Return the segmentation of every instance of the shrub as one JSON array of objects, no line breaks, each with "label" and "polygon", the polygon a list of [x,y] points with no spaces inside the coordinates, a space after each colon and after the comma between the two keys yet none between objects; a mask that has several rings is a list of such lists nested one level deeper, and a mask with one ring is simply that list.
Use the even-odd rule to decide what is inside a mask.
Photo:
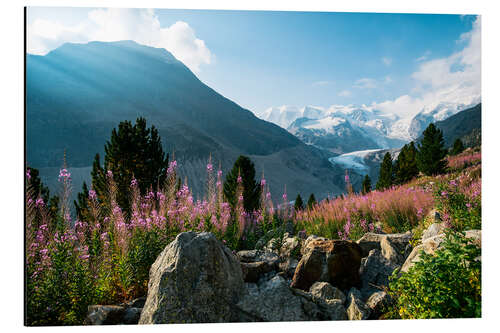
[{"label": "shrub", "polygon": [[422,251],[420,260],[405,273],[398,278],[398,272],[394,272],[390,284],[390,294],[396,301],[396,305],[399,315],[404,319],[449,318],[469,318],[481,316],[481,262],[478,258],[481,254],[480,247],[474,244],[461,233],[448,231],[442,248],[436,251],[435,255],[429,255]]}]

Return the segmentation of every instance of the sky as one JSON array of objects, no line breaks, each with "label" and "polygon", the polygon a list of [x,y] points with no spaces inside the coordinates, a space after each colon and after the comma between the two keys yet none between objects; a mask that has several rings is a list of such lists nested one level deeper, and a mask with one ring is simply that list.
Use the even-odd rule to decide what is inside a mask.
[{"label": "sky", "polygon": [[93,40],[109,41],[130,39],[142,44],[165,48],[185,64],[205,83],[223,95],[258,115],[270,107],[285,105],[304,106],[309,105],[327,107],[331,105],[369,105],[384,112],[405,116],[412,115],[427,106],[442,102],[460,102],[466,104],[481,95],[481,18],[473,15],[345,13],[199,10],[29,7],[27,19],[27,53],[43,55],[66,42],[84,43]]}]

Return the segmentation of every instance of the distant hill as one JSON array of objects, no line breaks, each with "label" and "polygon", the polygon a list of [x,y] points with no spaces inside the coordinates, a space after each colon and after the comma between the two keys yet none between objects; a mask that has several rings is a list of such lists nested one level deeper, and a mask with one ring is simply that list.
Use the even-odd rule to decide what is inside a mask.
[{"label": "distant hill", "polygon": [[[139,116],[143,116],[158,128],[166,152],[175,151],[182,176],[186,176],[195,193],[200,193],[205,179],[205,166],[208,156],[212,153],[214,164],[221,163],[223,171],[227,171],[240,154],[248,155],[255,161],[258,175],[264,171],[274,195],[280,195],[286,183],[289,198],[299,193],[314,193],[320,197],[342,191],[337,184],[342,177],[342,171],[329,163],[323,152],[302,142],[290,133],[276,125],[255,117],[252,112],[241,107],[204,84],[181,62],[164,49],[148,47],[129,41],[114,42],[92,42],[85,44],[65,44],[44,56],[27,55],[26,70],[27,99],[26,120],[27,131],[26,148],[28,165],[41,169],[42,176],[61,165],[64,149],[67,153],[68,165],[85,171],[91,164],[95,153],[103,153],[104,144],[109,138],[112,129],[122,120],[134,120]],[[75,184],[76,190],[80,190],[80,184]]]}]

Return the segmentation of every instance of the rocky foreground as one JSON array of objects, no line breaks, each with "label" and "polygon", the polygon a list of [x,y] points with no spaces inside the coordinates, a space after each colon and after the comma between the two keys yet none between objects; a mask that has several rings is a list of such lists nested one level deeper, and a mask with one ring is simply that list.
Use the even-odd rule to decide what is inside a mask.
[{"label": "rocky foreground", "polygon": [[[113,324],[138,324],[237,322],[379,319],[391,304],[392,300],[386,291],[390,276],[396,268],[405,272],[418,260],[421,250],[431,254],[437,250],[444,239],[444,226],[438,220],[425,231],[419,244],[414,247],[410,244],[412,233],[386,234],[366,233],[358,242],[326,239],[312,235],[306,238],[292,237],[288,232],[283,239],[272,239],[260,250],[250,250],[234,253],[210,233],[183,232],[162,251],[151,268],[147,297],[118,305],[91,305],[85,323],[90,325]],[[468,230],[466,236],[480,243],[481,230]]]}]

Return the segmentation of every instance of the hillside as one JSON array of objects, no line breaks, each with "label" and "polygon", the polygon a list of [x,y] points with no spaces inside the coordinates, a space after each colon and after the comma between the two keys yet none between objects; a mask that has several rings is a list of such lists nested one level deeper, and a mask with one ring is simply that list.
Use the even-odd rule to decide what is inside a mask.
[{"label": "hillside", "polygon": [[[183,64],[164,49],[143,46],[131,41],[115,42],[91,42],[87,44],[65,44],[44,56],[27,55],[27,133],[26,144],[28,165],[41,169],[42,176],[47,175],[52,168],[61,166],[65,149],[69,167],[84,168],[90,166],[96,152],[103,153],[103,147],[112,130],[122,120],[134,120],[139,116],[144,116],[148,122],[158,128],[165,152],[175,152],[176,158],[195,193],[200,193],[205,176],[203,166],[211,153],[216,163],[221,162],[223,171],[227,171],[239,154],[249,155],[255,161],[258,174],[264,171],[270,181],[271,191],[279,196],[286,184],[290,196],[302,192],[314,191],[320,197],[341,191],[335,184],[336,178],[342,171],[331,166],[322,152],[305,144],[280,127],[255,117],[252,112],[242,108],[204,84]],[[48,184],[53,180],[44,179]],[[79,189],[80,183],[74,186]]]}]

